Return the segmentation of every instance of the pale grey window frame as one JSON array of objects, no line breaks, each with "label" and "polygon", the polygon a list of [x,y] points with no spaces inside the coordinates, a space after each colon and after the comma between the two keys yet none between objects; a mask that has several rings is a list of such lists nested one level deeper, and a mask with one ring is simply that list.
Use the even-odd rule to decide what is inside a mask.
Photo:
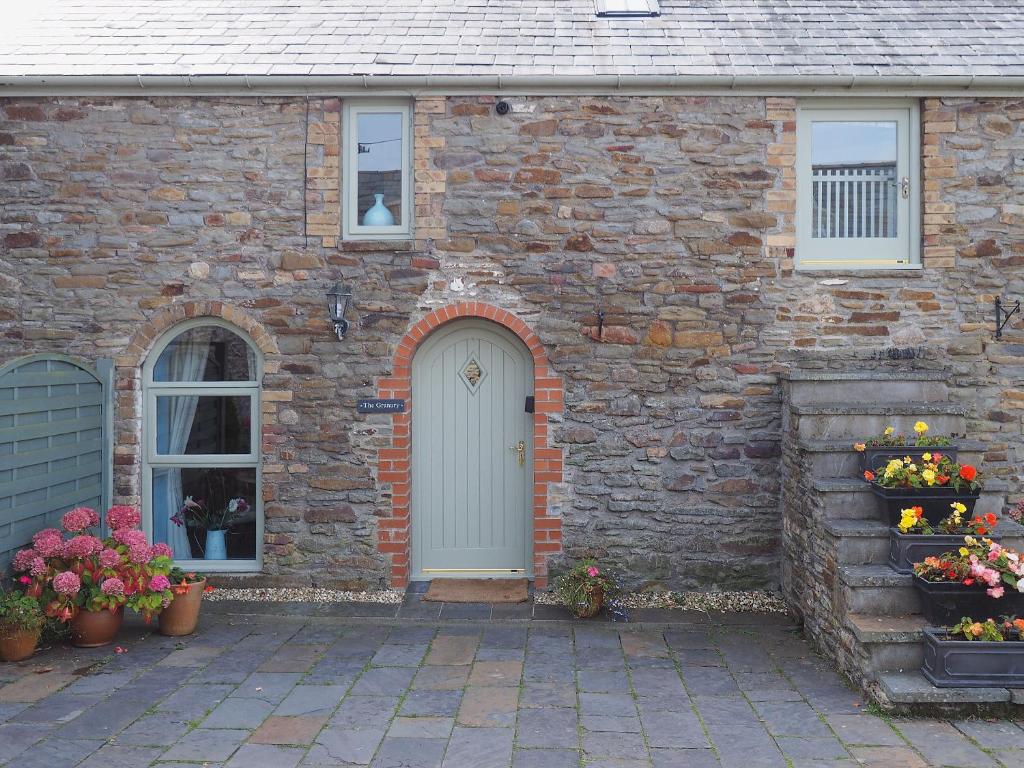
[{"label": "pale grey window frame", "polygon": [[595,13],[598,17],[619,18],[642,17],[655,17],[660,15],[660,5],[659,0],[627,0],[627,2],[611,2],[607,0],[595,0]]},{"label": "pale grey window frame", "polygon": [[[798,102],[796,132],[796,230],[795,267],[802,271],[843,270],[915,270],[921,268],[921,130],[919,101],[910,99],[808,99]],[[823,119],[842,121],[896,121],[898,125],[897,185],[904,176],[909,180],[909,196],[905,200],[898,194],[898,235],[889,245],[880,238],[850,238],[844,243],[836,239],[811,238],[812,201],[811,192],[811,122]]]},{"label": "pale grey window frame", "polygon": [[[412,152],[413,132],[412,128],[413,112],[411,100],[345,100],[343,105],[342,126],[342,236],[344,240],[407,240],[413,238],[413,173]],[[360,113],[392,112],[402,115],[402,218],[395,225],[386,227],[370,227],[359,224],[358,199],[358,137],[357,120]]]},{"label": "pale grey window frame", "polygon": [[[264,510],[262,495],[261,438],[261,403],[263,359],[259,348],[243,330],[221,319],[204,317],[185,321],[170,328],[152,349],[143,366],[142,528],[152,542],[153,529],[152,472],[154,467],[213,467],[255,469],[256,485],[254,504],[256,515],[256,550],[254,559],[217,561],[200,559],[176,560],[175,564],[183,568],[211,572],[260,572],[263,566]],[[224,396],[233,395],[250,397],[250,454],[170,455],[156,453],[156,397],[173,395]],[[255,368],[253,380],[246,382],[153,382],[153,370],[161,354],[174,339],[193,328],[218,326],[240,337],[252,349]]]}]

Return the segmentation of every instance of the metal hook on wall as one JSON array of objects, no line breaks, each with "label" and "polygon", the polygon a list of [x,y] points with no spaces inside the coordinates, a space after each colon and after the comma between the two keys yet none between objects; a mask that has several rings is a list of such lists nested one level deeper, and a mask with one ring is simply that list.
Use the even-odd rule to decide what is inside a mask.
[{"label": "metal hook on wall", "polygon": [[1019,313],[1021,309],[1021,303],[1018,299],[1009,310],[1004,309],[1002,301],[1000,297],[996,297],[994,302],[995,304],[995,338],[999,340],[1002,336],[1002,331],[1013,315]]}]

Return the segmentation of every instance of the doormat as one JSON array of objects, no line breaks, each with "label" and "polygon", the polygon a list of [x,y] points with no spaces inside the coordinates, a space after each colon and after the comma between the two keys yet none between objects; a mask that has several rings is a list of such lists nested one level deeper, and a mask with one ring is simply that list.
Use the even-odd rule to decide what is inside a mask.
[{"label": "doormat", "polygon": [[528,600],[528,579],[471,579],[445,578],[432,580],[423,601],[462,603],[520,603]]}]

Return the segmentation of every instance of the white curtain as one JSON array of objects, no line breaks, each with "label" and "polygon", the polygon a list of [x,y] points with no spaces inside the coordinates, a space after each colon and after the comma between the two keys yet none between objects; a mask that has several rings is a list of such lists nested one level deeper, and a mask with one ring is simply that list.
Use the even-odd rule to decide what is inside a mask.
[{"label": "white curtain", "polygon": [[[162,371],[165,380],[177,382],[200,382],[208,357],[212,328],[195,328],[178,338],[169,349],[166,371]],[[158,408],[157,431],[157,443],[163,453],[174,455],[184,454],[192,427],[198,403],[198,396],[176,396],[168,398],[169,407],[162,409]],[[162,506],[168,516],[174,515],[180,508],[183,501],[182,468],[161,468],[154,470],[154,491],[163,494],[164,499],[154,499],[154,508],[158,510]],[[166,520],[167,542],[173,550],[175,559],[188,559],[192,557],[188,539],[187,527],[176,525]]]}]

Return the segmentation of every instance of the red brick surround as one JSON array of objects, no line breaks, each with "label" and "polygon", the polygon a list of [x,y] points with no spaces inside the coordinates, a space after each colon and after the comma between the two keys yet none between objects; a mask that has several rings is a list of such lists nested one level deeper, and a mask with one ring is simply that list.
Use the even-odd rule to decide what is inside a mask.
[{"label": "red brick surround", "polygon": [[539,588],[547,585],[547,560],[550,555],[561,551],[562,524],[561,517],[548,517],[548,483],[562,483],[563,461],[561,449],[549,445],[549,414],[562,413],[564,401],[561,379],[553,373],[540,340],[524,321],[506,310],[480,302],[461,302],[435,310],[414,324],[399,343],[395,352],[392,376],[378,380],[378,395],[382,398],[404,398],[410,403],[406,413],[393,415],[392,446],[378,450],[378,484],[391,487],[391,516],[380,518],[378,526],[378,550],[391,558],[391,586],[402,587],[408,583],[410,563],[411,367],[415,349],[436,328],[458,318],[484,318],[508,328],[522,340],[533,356],[535,408],[534,422],[533,547],[534,581]]}]

